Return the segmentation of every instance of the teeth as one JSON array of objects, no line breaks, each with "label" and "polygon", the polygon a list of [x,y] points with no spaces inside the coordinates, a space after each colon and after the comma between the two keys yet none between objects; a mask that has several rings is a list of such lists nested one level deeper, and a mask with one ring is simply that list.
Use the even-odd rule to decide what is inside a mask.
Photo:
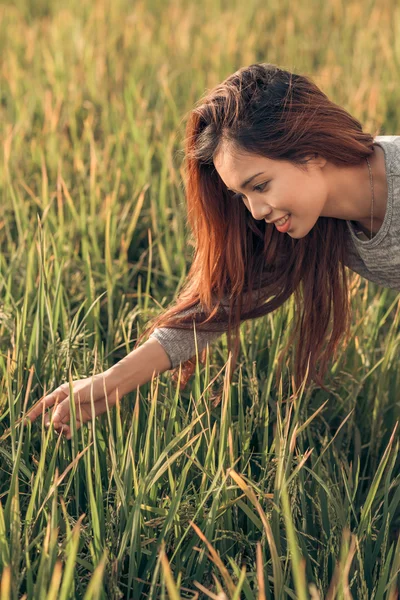
[{"label": "teeth", "polygon": [[280,225],[278,226],[282,225],[288,220],[289,216],[290,215],[286,215],[286,216],[279,220],[274,223],[278,225]]}]

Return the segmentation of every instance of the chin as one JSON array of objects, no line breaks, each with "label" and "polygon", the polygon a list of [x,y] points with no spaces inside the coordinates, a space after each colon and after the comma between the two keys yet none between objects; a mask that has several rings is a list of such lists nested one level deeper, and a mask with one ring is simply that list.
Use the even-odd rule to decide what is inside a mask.
[{"label": "chin", "polygon": [[299,231],[298,227],[291,231],[289,230],[286,234],[295,239],[301,239],[305,237],[309,234],[316,224],[318,220],[318,218],[313,225],[311,227],[305,228]]},{"label": "chin", "polygon": [[301,239],[305,237],[308,233],[304,234],[293,232],[288,231],[287,234],[288,235],[292,238],[295,239]]}]

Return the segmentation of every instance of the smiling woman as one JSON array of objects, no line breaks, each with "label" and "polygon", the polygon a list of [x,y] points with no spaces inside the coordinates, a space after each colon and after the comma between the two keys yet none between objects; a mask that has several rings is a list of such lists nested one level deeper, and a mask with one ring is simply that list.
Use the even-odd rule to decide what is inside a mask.
[{"label": "smiling woman", "polygon": [[[262,219],[269,223],[274,223],[279,231],[288,233],[295,238],[304,237],[315,224],[318,218],[322,216],[357,221],[361,227],[369,220],[371,203],[367,163],[345,166],[336,165],[315,153],[306,159],[306,171],[302,172],[287,160],[275,160],[242,151],[229,150],[225,144],[214,159],[214,163],[221,178],[227,186],[227,190],[234,193],[233,199],[242,200],[256,221]],[[386,208],[387,190],[384,155],[383,151],[377,145],[371,160],[374,173],[375,201],[375,226],[382,223]],[[226,183],[234,181],[246,173],[246,178],[239,187],[244,193],[237,192]],[[268,182],[262,183],[267,178]],[[270,184],[266,189],[266,183]]]},{"label": "smiling woman", "polygon": [[[186,282],[177,300],[141,334],[135,348],[147,334],[158,340],[169,357],[176,381],[180,362],[184,368],[183,387],[193,371],[195,362],[195,329],[199,353],[225,331],[228,335],[228,348],[233,351],[232,377],[239,350],[239,326],[243,321],[265,315],[280,307],[293,293],[296,302],[295,321],[289,341],[280,356],[276,377],[279,381],[286,352],[295,341],[295,386],[313,379],[323,388],[323,376],[343,337],[347,339],[351,315],[346,266],[378,283],[400,290],[399,251],[392,252],[400,237],[398,213],[396,230],[390,229],[392,212],[400,211],[393,199],[393,186],[388,184],[393,164],[400,171],[400,139],[376,142],[354,117],[333,102],[308,78],[263,62],[239,69],[201,99],[190,113],[186,130],[185,153],[186,194],[189,224],[195,240],[195,254]],[[357,236],[371,221],[370,240],[363,241]]]}]

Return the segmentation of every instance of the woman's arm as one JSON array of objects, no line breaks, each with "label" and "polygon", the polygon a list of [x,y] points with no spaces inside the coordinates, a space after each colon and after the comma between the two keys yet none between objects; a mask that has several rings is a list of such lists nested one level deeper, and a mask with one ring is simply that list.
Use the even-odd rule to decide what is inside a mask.
[{"label": "woman's arm", "polygon": [[116,364],[104,372],[106,378],[112,388],[118,388],[119,398],[151,380],[154,373],[158,374],[171,369],[171,362],[169,356],[160,343],[155,338],[151,338],[142,345],[131,352]]},{"label": "woman's arm", "polygon": [[[171,364],[169,357],[161,345],[156,339],[146,341],[142,346],[134,350],[115,365],[107,370],[94,376],[74,381],[72,385],[76,416],[76,428],[80,428],[82,424],[103,413],[110,407],[115,406],[117,395],[120,400],[126,394],[152,379],[154,373],[158,374],[170,368]],[[53,408],[51,414],[45,411],[44,418],[44,423],[47,427],[53,418],[54,429],[65,432],[68,440],[71,436],[70,419],[70,385],[67,381],[37,402],[28,412],[26,416],[31,422],[41,415],[47,408]]]}]

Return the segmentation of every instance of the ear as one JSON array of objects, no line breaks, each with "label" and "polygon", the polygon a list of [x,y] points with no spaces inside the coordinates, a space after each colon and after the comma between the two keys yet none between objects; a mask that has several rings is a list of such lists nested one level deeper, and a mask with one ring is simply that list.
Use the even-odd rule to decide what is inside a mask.
[{"label": "ear", "polygon": [[326,165],[327,161],[324,157],[317,153],[312,153],[314,154],[307,155],[306,158],[306,162],[311,166],[316,166],[322,168]]}]

